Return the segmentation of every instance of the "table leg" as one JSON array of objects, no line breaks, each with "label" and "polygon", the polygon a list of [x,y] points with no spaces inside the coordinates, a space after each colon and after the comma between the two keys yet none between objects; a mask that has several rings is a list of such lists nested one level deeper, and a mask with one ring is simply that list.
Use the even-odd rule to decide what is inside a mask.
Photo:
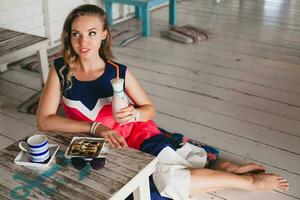
[{"label": "table leg", "polygon": [[112,7],[112,3],[107,1],[104,1],[106,13],[107,13],[108,21],[108,23],[109,25],[111,29],[113,25],[113,18]]},{"label": "table leg", "polygon": [[142,26],[143,36],[149,36],[150,34],[150,20],[149,7],[148,3],[144,5],[141,10],[142,10],[142,21],[141,19]]},{"label": "table leg", "polygon": [[[6,62],[5,64],[1,64],[0,67],[0,72],[3,72],[7,71],[7,65],[8,65]],[[0,98],[0,108],[2,106],[2,102]]]},{"label": "table leg", "polygon": [[138,19],[142,18],[141,17],[141,12],[140,7],[136,6],[135,7],[135,17]]},{"label": "table leg", "polygon": [[169,5],[170,3],[169,8],[169,24],[171,25],[175,25],[176,21],[176,0],[170,0]]},{"label": "table leg", "polygon": [[134,200],[151,200],[150,193],[149,177],[147,177],[147,181],[142,181],[136,190],[133,192]]},{"label": "table leg", "polygon": [[47,50],[45,49],[39,49],[37,53],[39,62],[40,64],[40,74],[42,85],[44,85],[46,83],[49,71],[49,66],[47,54]]}]

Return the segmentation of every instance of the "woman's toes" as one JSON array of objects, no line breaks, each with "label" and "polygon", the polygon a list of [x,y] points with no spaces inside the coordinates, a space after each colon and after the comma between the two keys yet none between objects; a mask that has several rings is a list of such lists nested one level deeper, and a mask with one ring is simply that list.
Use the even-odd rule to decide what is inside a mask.
[{"label": "woman's toes", "polygon": [[267,189],[280,190],[288,190],[289,188],[289,184],[286,179],[283,178],[283,177],[271,174],[264,174],[260,175],[255,175],[251,176],[254,178],[254,185],[256,190],[263,190]]},{"label": "woman's toes", "polygon": [[288,181],[286,179],[280,176],[277,176],[277,180],[282,181]]},{"label": "woman's toes", "polygon": [[280,189],[284,190],[288,190],[289,188],[289,184],[281,184],[279,185]]},{"label": "woman's toes", "polygon": [[279,180],[279,188],[283,190],[288,190],[289,189],[289,185],[288,181],[284,178],[279,176],[280,177],[277,177],[278,182]]}]

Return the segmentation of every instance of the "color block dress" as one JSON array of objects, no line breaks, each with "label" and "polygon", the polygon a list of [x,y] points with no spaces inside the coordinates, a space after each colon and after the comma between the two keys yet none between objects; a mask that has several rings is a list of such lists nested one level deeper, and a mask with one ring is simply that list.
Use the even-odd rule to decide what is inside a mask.
[{"label": "color block dress", "polygon": [[[159,129],[154,121],[150,120],[145,122],[131,122],[121,125],[114,120],[112,112],[112,104],[113,89],[111,85],[110,80],[116,77],[116,68],[105,60],[105,69],[103,74],[94,80],[90,81],[81,81],[72,76],[72,87],[68,88],[69,85],[66,84],[66,76],[68,72],[68,67],[65,66],[63,58],[59,58],[54,61],[54,66],[59,78],[61,84],[62,94],[61,102],[66,116],[71,119],[82,121],[92,122],[97,121],[106,126],[114,130],[124,137],[129,147],[141,150],[142,151],[157,156],[164,148],[169,147],[175,151],[188,142],[199,147],[204,149],[207,154],[207,164],[216,161],[219,151],[213,147],[203,144],[185,137],[179,133],[169,133],[163,129]],[[151,200],[169,200],[170,198],[161,196],[156,187],[151,176],[150,179]],[[125,84],[126,66],[116,63],[115,64],[119,65],[119,76],[125,80],[123,87],[125,92]],[[179,191],[183,186],[174,190]],[[132,200],[132,195],[127,198]]]},{"label": "color block dress", "polygon": [[[76,120],[92,122],[97,121],[106,126],[117,131],[120,135],[124,137],[129,147],[139,149],[144,140],[145,140],[160,133],[154,121],[150,120],[146,122],[132,122],[121,125],[114,120],[112,112],[112,107],[111,103],[112,101],[113,91],[110,80],[116,77],[116,68],[106,61],[105,69],[103,74],[95,80],[89,81],[81,81],[72,76],[72,88],[67,89],[68,85],[65,82],[68,69],[64,64],[63,58],[59,58],[54,61],[54,65],[60,81],[62,90],[62,97],[61,102],[65,113],[68,118]],[[119,64],[119,76],[125,80],[126,70],[126,66]],[[124,92],[125,90],[125,81],[124,83]]]}]

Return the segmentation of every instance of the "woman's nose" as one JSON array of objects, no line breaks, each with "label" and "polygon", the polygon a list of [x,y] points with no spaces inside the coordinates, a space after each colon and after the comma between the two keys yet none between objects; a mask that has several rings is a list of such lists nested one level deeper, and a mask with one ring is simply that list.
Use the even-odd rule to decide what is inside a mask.
[{"label": "woman's nose", "polygon": [[87,43],[88,42],[88,38],[84,36],[81,36],[79,41],[81,45],[83,45]]}]

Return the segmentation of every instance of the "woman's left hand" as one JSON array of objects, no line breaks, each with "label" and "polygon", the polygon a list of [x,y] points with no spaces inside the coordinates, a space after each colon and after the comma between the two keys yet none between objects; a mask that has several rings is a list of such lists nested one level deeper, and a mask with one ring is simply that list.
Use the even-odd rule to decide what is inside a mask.
[{"label": "woman's left hand", "polygon": [[121,124],[133,121],[135,120],[136,112],[137,112],[133,105],[129,105],[129,106],[122,109],[117,113],[116,112],[116,116],[117,120],[116,121]]}]

